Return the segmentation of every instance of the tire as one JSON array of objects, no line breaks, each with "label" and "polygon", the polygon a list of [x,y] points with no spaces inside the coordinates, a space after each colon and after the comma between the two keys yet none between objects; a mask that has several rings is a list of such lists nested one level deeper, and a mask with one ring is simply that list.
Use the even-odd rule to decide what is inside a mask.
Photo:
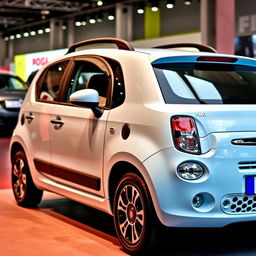
[{"label": "tire", "polygon": [[42,198],[43,192],[43,191],[38,189],[35,185],[32,179],[27,160],[24,152],[22,151],[18,151],[12,160],[12,188],[15,199],[18,205],[25,207],[36,207],[40,202]]},{"label": "tire", "polygon": [[155,249],[158,242],[156,223],[155,219],[156,219],[154,208],[146,185],[141,177],[133,173],[128,173],[123,176],[118,185],[114,197],[114,203],[113,207],[114,213],[114,222],[117,235],[120,242],[125,251],[130,254],[142,255],[152,253]]}]

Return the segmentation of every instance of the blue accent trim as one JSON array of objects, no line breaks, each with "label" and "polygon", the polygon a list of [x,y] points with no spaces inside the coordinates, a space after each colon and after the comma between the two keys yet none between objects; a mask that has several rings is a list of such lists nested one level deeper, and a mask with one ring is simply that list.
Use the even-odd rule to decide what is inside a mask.
[{"label": "blue accent trim", "polygon": [[254,185],[255,177],[253,176],[249,177],[246,177],[246,193],[247,195],[251,195],[255,194],[254,187]]},{"label": "blue accent trim", "polygon": [[[193,64],[197,63],[222,64],[228,64],[245,66],[254,67],[255,69],[256,65],[256,60],[251,58],[242,57],[226,55],[219,55],[216,54],[212,55],[202,55],[182,56],[178,56],[166,57],[160,58],[152,62],[152,65],[158,64],[175,63],[189,63]],[[235,63],[227,62],[200,61],[196,61],[197,58],[202,56],[209,57],[229,57],[227,58],[233,57],[238,59]]]}]

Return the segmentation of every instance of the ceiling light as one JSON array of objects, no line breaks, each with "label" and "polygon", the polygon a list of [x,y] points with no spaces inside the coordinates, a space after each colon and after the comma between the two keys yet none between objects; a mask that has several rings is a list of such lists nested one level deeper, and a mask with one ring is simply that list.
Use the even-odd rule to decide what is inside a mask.
[{"label": "ceiling light", "polygon": [[144,12],[144,4],[140,3],[138,6],[137,13],[139,14],[143,14]]},{"label": "ceiling light", "polygon": [[158,1],[152,1],[151,5],[151,9],[153,12],[157,12],[159,9],[159,5]]},{"label": "ceiling light", "polygon": [[95,24],[96,22],[95,18],[90,18],[89,21],[90,24]]},{"label": "ceiling light", "polygon": [[62,25],[62,30],[66,30],[67,28],[67,26],[66,25]]},{"label": "ceiling light", "polygon": [[28,32],[24,32],[23,35],[25,37],[29,37],[29,33]]},{"label": "ceiling light", "polygon": [[103,5],[103,1],[97,1],[97,6],[102,6]]},{"label": "ceiling light", "polygon": [[13,36],[12,34],[10,37],[10,40],[14,40],[15,38],[14,34]]},{"label": "ceiling light", "polygon": [[139,14],[143,14],[144,13],[144,9],[140,8],[138,9],[137,10],[138,15]]},{"label": "ceiling light", "polygon": [[4,40],[7,41],[9,40],[9,37],[4,37]]},{"label": "ceiling light", "polygon": [[36,32],[41,35],[42,34],[44,33],[43,29],[40,29]]},{"label": "ceiling light", "polygon": [[36,32],[34,31],[30,31],[30,35],[33,36],[37,35],[36,34]]},{"label": "ceiling light", "polygon": [[115,16],[111,14],[108,15],[108,20],[113,21],[115,18]]},{"label": "ceiling light", "polygon": [[166,8],[170,9],[174,8],[175,4],[175,0],[167,0],[166,7]]},{"label": "ceiling light", "polygon": [[44,15],[49,15],[50,13],[50,11],[45,9],[46,10],[41,10],[41,14]]},{"label": "ceiling light", "polygon": [[81,21],[76,21],[75,24],[75,26],[80,27],[82,25]]},{"label": "ceiling light", "polygon": [[86,26],[87,22],[86,21],[82,21],[81,24],[82,26]]},{"label": "ceiling light", "polygon": [[184,3],[186,5],[191,5],[192,4],[192,0],[185,0]]},{"label": "ceiling light", "polygon": [[17,40],[18,39],[21,38],[21,34],[19,33],[17,34],[16,35]]},{"label": "ceiling light", "polygon": [[45,28],[45,32],[48,33],[52,32],[51,31],[51,29],[49,28]]}]

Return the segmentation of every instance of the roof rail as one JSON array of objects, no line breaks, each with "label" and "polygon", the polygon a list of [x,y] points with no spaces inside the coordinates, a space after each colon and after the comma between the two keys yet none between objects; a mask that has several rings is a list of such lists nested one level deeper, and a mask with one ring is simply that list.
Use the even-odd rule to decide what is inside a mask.
[{"label": "roof rail", "polygon": [[194,43],[173,43],[175,44],[170,44],[164,45],[153,47],[154,48],[170,49],[171,48],[184,48],[182,47],[194,48],[200,51],[205,52],[209,52],[216,53],[217,51],[213,48],[207,45],[200,44]]},{"label": "roof rail", "polygon": [[126,41],[121,39],[115,38],[94,38],[96,39],[91,39],[83,41],[78,42],[70,46],[67,53],[66,54],[70,53],[75,52],[77,48],[84,46],[96,44],[115,44],[118,48],[119,49],[125,50],[134,51],[134,48]]}]

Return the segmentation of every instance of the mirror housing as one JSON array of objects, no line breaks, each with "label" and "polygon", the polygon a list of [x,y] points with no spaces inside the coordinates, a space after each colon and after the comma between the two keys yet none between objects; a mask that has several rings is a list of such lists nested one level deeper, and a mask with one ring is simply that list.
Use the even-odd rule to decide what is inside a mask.
[{"label": "mirror housing", "polygon": [[91,108],[94,114],[97,118],[101,117],[102,113],[103,113],[103,109],[99,108],[99,95],[97,91],[93,89],[82,89],[71,94],[69,98],[71,103],[76,105]]}]

